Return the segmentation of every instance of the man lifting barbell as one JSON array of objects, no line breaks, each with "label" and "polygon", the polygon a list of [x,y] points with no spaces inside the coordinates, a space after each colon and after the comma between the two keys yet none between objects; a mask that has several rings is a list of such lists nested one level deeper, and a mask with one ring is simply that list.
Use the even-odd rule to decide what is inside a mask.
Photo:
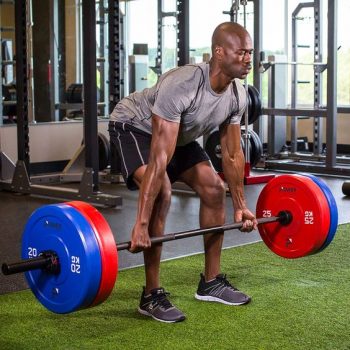
[{"label": "man lifting barbell", "polygon": [[[225,187],[223,182],[213,169],[207,155],[195,140],[216,128],[220,128],[224,174],[230,190],[234,211],[234,222],[244,222],[241,231],[249,232],[258,227],[255,216],[246,206],[243,181],[244,171],[244,156],[241,149],[240,121],[246,108],[246,92],[239,79],[244,79],[251,69],[252,40],[246,29],[237,23],[226,22],[219,25],[214,31],[212,38],[212,57],[209,63],[203,63],[176,68],[162,75],[155,86],[132,94],[118,103],[111,115],[109,130],[111,140],[118,150],[122,164],[122,174],[129,189],[139,189],[138,211],[132,234],[130,252],[144,251],[146,284],[142,293],[139,309],[140,313],[164,322],[175,322],[184,320],[186,316],[168,300],[166,291],[160,286],[159,274],[162,245],[151,246],[150,237],[162,236],[171,199],[171,183],[177,180],[181,180],[191,187],[200,197],[199,219],[201,228],[222,225],[225,221]],[[220,270],[220,259],[224,233],[204,236],[205,270],[201,277],[195,297],[200,300],[213,301],[231,305],[241,305],[250,302],[250,297],[241,292],[230,284]]]},{"label": "man lifting barbell", "polygon": [[[40,303],[50,311],[61,314],[73,312],[98,305],[105,301],[113,290],[118,271],[118,250],[128,249],[134,252],[145,249],[146,275],[146,294],[141,295],[140,312],[164,322],[182,321],[186,317],[170,303],[164,290],[159,287],[159,278],[160,243],[204,234],[206,258],[205,277],[201,278],[196,297],[202,299],[235,302],[246,303],[251,299],[233,288],[219,272],[223,231],[235,229],[249,231],[257,224],[262,239],[271,251],[285,258],[293,259],[315,254],[324,250],[332,241],[337,230],[338,214],[336,202],[331,191],[323,181],[312,175],[279,175],[270,180],[260,193],[256,207],[257,220],[245,206],[242,182],[243,170],[240,165],[241,153],[234,137],[240,138],[234,121],[240,118],[244,105],[235,99],[237,116],[232,119],[233,124],[221,126],[221,143],[224,147],[224,171],[229,183],[235,210],[235,224],[224,224],[224,198],[222,182],[211,169],[205,156],[198,160],[197,154],[204,155],[198,145],[190,144],[190,148],[198,151],[187,154],[187,148],[175,147],[176,137],[183,142],[191,138],[193,120],[182,127],[182,116],[201,108],[194,103],[189,110],[177,119],[181,126],[174,127],[175,122],[165,121],[158,115],[152,116],[152,123],[155,130],[152,137],[148,135],[146,147],[150,147],[150,160],[146,171],[144,164],[137,169],[128,186],[141,185],[139,211],[131,242],[115,243],[114,235],[107,222],[97,209],[86,203],[78,201],[46,205],[34,211],[26,223],[22,238],[22,260],[11,264],[2,263],[2,272],[6,275],[24,272],[29,286]],[[250,58],[245,53],[251,45],[242,43],[241,60],[247,64],[240,63],[236,53],[229,53],[242,38],[250,42],[249,36],[240,26],[223,23],[213,35],[213,58],[207,69],[202,83],[207,85],[216,100],[228,93],[227,80],[231,75],[244,76],[250,69]],[[166,211],[161,201],[164,194],[169,201],[170,182],[177,177],[194,186],[201,199],[200,222],[202,228],[163,235],[163,230]],[[132,125],[123,124],[122,130],[116,128],[115,134],[132,139],[131,146],[139,146],[140,132]],[[180,73],[173,72],[162,77],[159,84],[169,85]],[[196,90],[195,97],[200,99],[206,91],[203,85]],[[205,68],[199,65],[193,75],[201,82],[196,73]],[[161,110],[156,97],[153,109]],[[165,176],[165,165],[174,151]],[[122,156],[125,152],[126,143],[121,141]],[[212,287],[223,294],[213,296]],[[239,82],[234,82],[238,92],[242,93]],[[159,88],[157,93],[164,97],[163,88]],[[189,156],[196,161],[189,166]],[[139,148],[140,154],[145,155],[144,148]],[[174,93],[185,88],[175,87]],[[164,139],[164,134],[169,140],[170,147]],[[160,177],[164,178],[160,184],[156,180]],[[137,228],[147,226],[140,233]],[[153,169],[159,165],[163,171]],[[201,285],[207,282],[208,290]],[[152,290],[152,282],[158,286]],[[183,68],[188,73],[190,66]],[[225,92],[214,93],[218,89]],[[115,129],[114,121],[110,128]],[[159,151],[160,145],[165,149]],[[210,106],[204,104],[209,111]],[[212,278],[212,282],[206,280]]]}]

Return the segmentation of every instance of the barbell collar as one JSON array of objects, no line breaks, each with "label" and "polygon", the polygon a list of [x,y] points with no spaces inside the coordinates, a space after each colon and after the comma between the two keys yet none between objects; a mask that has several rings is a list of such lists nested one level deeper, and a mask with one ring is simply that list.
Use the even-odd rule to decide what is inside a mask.
[{"label": "barbell collar", "polygon": [[281,225],[285,226],[292,222],[293,218],[293,216],[291,212],[286,210],[282,211],[280,211],[277,216],[279,218],[278,221]]}]

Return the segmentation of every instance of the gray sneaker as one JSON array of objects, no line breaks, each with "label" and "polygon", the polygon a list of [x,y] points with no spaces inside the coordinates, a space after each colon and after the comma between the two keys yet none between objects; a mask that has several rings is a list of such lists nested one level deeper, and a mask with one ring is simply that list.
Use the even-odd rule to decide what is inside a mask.
[{"label": "gray sneaker", "polygon": [[201,277],[195,297],[196,299],[204,301],[211,301],[218,302],[229,305],[234,305],[236,306],[246,304],[250,302],[251,298],[238,290],[230,284],[226,278],[226,275],[222,274],[217,275],[213,281],[205,282],[204,274],[201,274]]},{"label": "gray sneaker", "polygon": [[140,303],[138,310],[141,314],[152,317],[154,319],[161,322],[170,323],[179,322],[185,320],[185,315],[171,303],[168,299],[169,293],[165,292],[164,288],[158,288],[151,290],[149,295],[145,296],[145,288],[143,288]]}]

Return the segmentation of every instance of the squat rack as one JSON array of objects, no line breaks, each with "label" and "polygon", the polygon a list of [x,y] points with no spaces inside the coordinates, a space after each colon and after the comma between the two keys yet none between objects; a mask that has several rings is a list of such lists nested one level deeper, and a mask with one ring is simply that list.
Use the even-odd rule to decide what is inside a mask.
[{"label": "squat rack", "polygon": [[174,17],[176,21],[176,52],[177,52],[175,65],[182,66],[190,62],[189,25],[189,0],[180,0],[176,2],[175,11],[169,12],[164,11],[164,0],[158,0],[157,5],[158,10],[157,15],[157,53],[155,66],[150,68],[157,74],[158,78],[163,72],[163,59],[164,43],[163,22],[166,17]]},{"label": "squat rack", "polygon": [[[17,108],[17,132],[18,158],[12,179],[0,180],[0,189],[20,193],[68,199],[78,199],[119,208],[122,204],[122,197],[101,193],[99,189],[98,166],[97,105],[96,66],[96,15],[95,0],[82,0],[83,20],[83,48],[84,52],[83,73],[84,95],[84,108],[85,112],[84,125],[85,155],[85,167],[78,190],[67,188],[31,184],[29,170],[30,161],[29,152],[28,88],[27,81],[28,74],[27,53],[27,37],[26,33],[27,27],[27,0],[15,0],[16,54]],[[116,7],[119,11],[119,0],[109,0],[109,9],[113,14]],[[115,92],[112,88],[112,95],[118,96],[119,91]],[[113,35],[119,35],[118,31],[114,31]],[[114,20],[109,25],[115,25]],[[118,40],[113,41],[118,44]]]},{"label": "squat rack", "polygon": [[[350,168],[339,162],[337,158],[337,130],[336,128],[337,112],[345,112],[349,113],[349,108],[337,108],[337,22],[338,0],[328,0],[327,8],[328,14],[327,33],[328,37],[327,50],[327,103],[326,107],[322,107],[319,98],[319,90],[315,91],[314,102],[314,109],[275,108],[273,104],[274,97],[273,94],[269,96],[271,102],[268,108],[263,108],[263,115],[268,115],[270,126],[274,123],[276,116],[307,117],[311,116],[319,119],[325,117],[327,118],[326,138],[326,155],[317,161],[310,160],[305,162],[301,161],[296,162],[292,160],[267,159],[265,163],[266,168],[270,169],[286,171],[304,171],[335,175],[350,175]],[[255,48],[254,61],[254,86],[261,92],[261,75],[260,71],[261,66],[260,55],[261,50],[262,14],[262,6],[260,0],[253,0],[254,4],[254,44]],[[315,9],[315,18],[320,20],[320,0],[316,0],[310,5],[301,5],[296,11],[300,10],[303,6],[313,6]],[[316,122],[315,126],[316,138],[316,142],[319,144],[318,136],[322,128],[321,122]],[[254,127],[262,137],[262,121],[260,120],[255,123]],[[320,83],[320,77],[315,75],[315,81],[318,86]],[[319,50],[320,43],[316,42],[315,48]],[[318,35],[320,28],[316,28],[315,35]],[[315,54],[315,59],[321,59]],[[269,137],[268,142],[274,142]],[[319,21],[314,24],[319,26]],[[272,64],[270,69],[275,69]],[[273,80],[270,84],[274,84]],[[296,122],[292,122],[294,123],[296,128]]]}]

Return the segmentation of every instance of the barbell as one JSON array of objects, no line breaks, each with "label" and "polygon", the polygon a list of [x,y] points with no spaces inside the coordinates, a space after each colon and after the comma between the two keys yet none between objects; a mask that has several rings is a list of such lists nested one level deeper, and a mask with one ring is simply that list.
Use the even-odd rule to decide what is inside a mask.
[{"label": "barbell", "polygon": [[[98,305],[107,299],[114,287],[118,272],[118,251],[128,249],[131,242],[115,243],[114,236],[107,222],[98,210],[85,202],[74,201],[70,202],[43,206],[34,211],[26,223],[22,239],[22,261],[15,263],[2,265],[2,272],[7,275],[24,272],[30,288],[40,303],[52,312],[63,314]],[[269,181],[262,190],[258,198],[256,210],[259,231],[262,239],[271,250],[281,257],[293,259],[317,253],[326,248],[334,238],[338,223],[338,213],[335,200],[330,190],[322,180],[310,175],[280,175]],[[184,238],[242,228],[243,223],[233,223],[219,226],[184,231],[151,238],[151,245]]]}]

